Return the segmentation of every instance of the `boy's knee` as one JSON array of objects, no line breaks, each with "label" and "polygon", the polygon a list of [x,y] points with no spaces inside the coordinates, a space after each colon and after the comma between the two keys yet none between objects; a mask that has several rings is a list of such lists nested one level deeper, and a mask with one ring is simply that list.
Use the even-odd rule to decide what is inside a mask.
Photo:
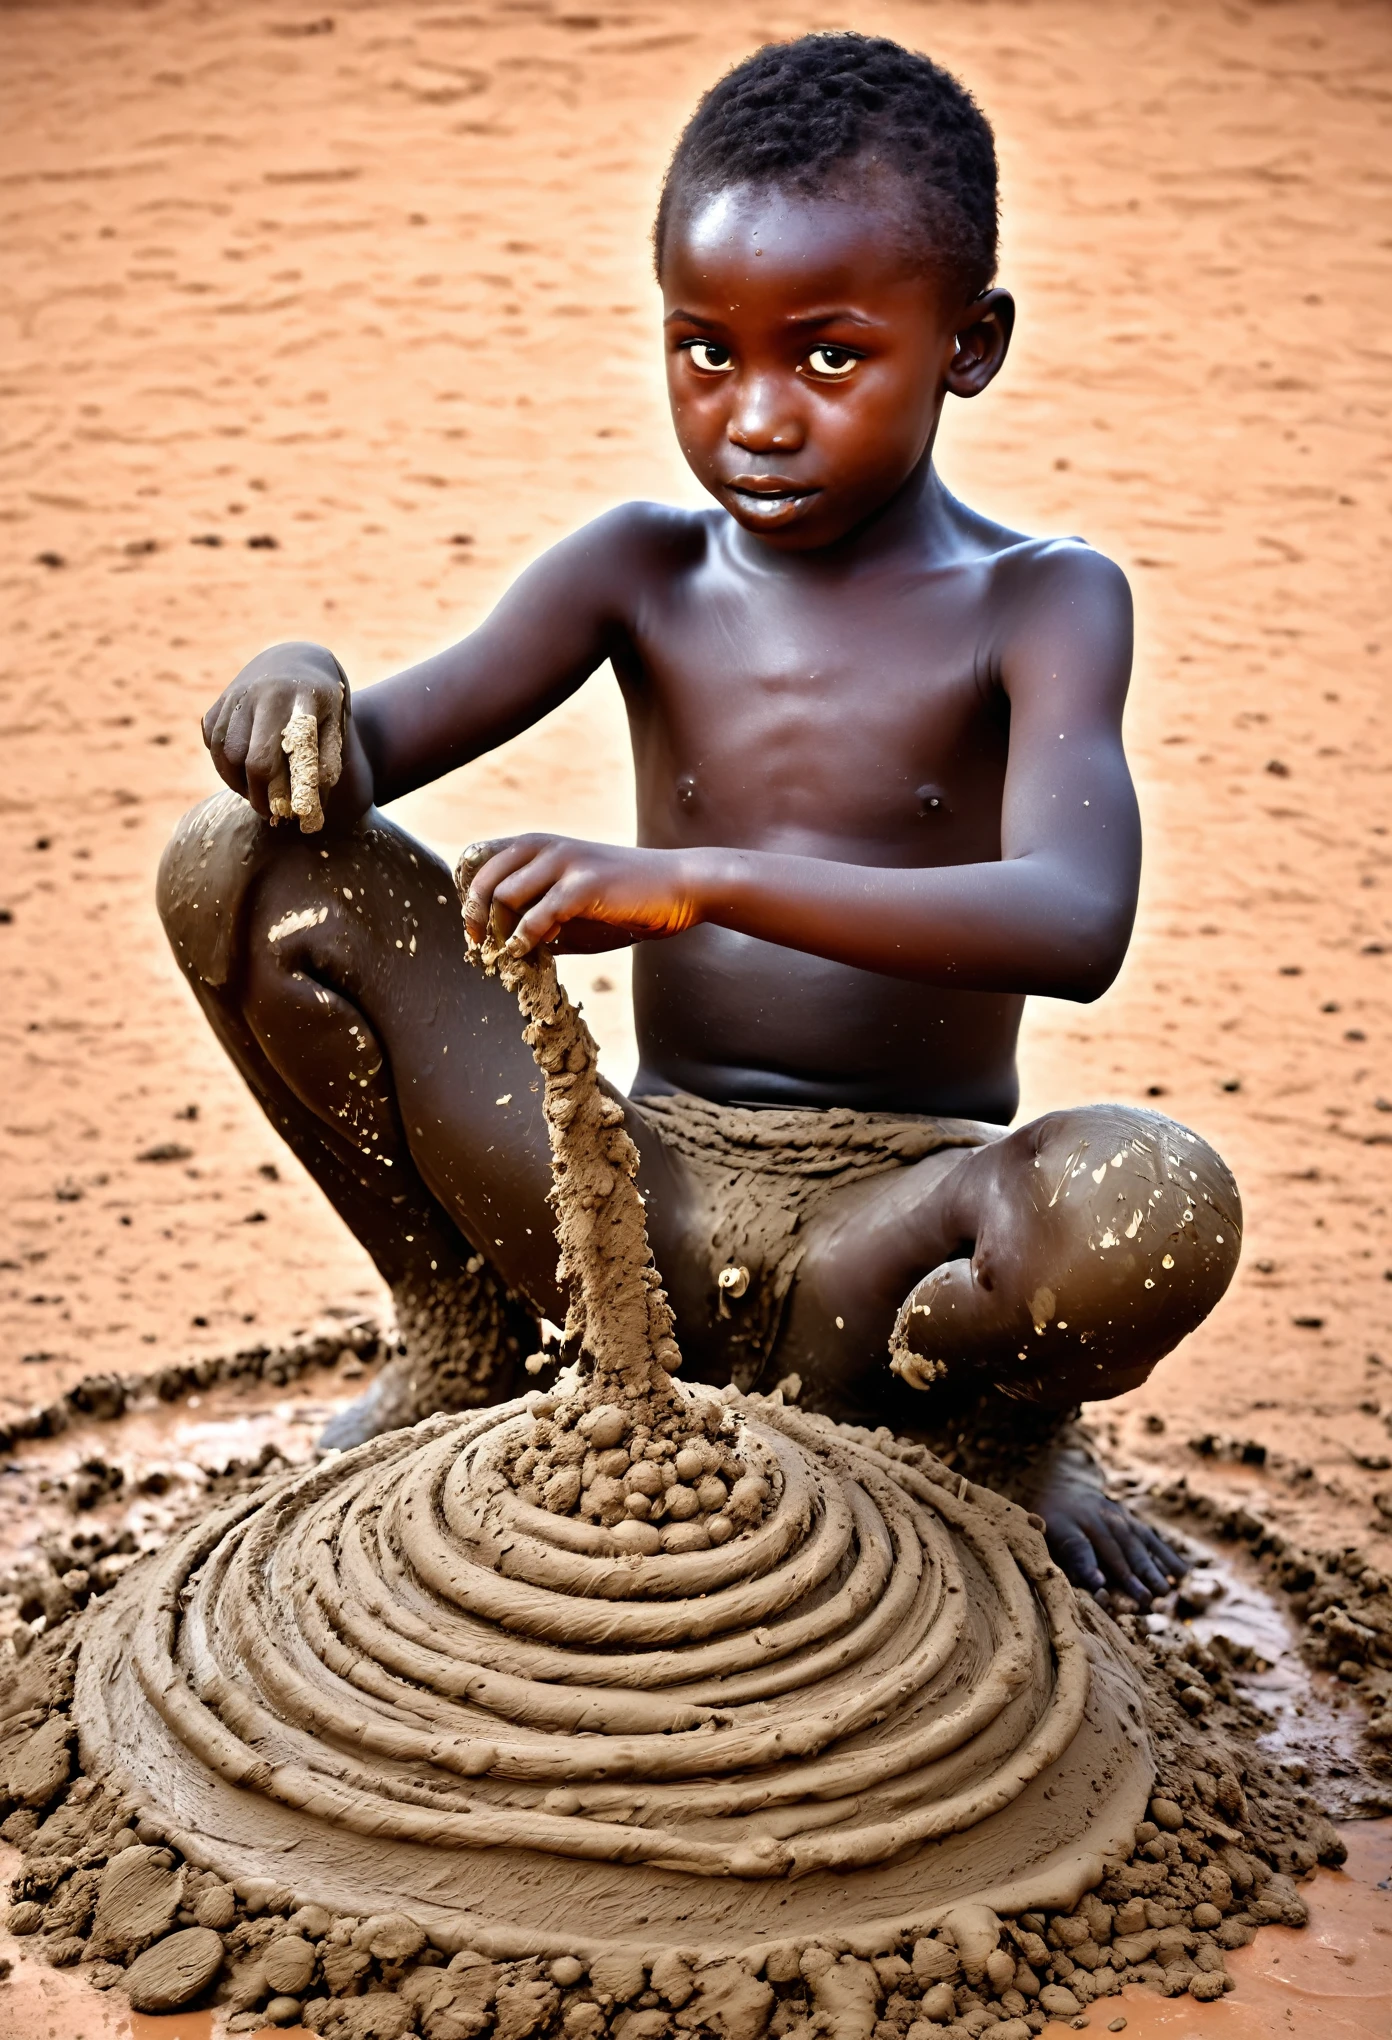
[{"label": "boy's knee", "polygon": [[1228,1287],[1240,1253],[1242,1214],[1238,1188],[1224,1161],[1207,1143],[1178,1123],[1145,1109],[1104,1104],[1052,1115],[1023,1131],[1034,1135],[1028,1200],[1040,1230],[1038,1280],[1028,1296],[1030,1324],[1026,1348],[1034,1355],[1053,1345],[1068,1350],[1080,1389],[1093,1396],[1118,1393],[1144,1379],[1154,1364],[1202,1322]]},{"label": "boy's knee", "polygon": [[213,987],[225,986],[233,968],[237,929],[245,898],[264,862],[273,840],[271,828],[241,796],[224,789],[196,805],[181,818],[162,856],[157,874],[156,901],[162,924],[182,969],[189,978]]},{"label": "boy's knee", "polygon": [[975,1245],[970,1262],[949,1262],[921,1283],[902,1311],[896,1339],[908,1378],[931,1378],[936,1361],[952,1372],[954,1355],[991,1368],[1002,1385],[1042,1401],[1061,1404],[1112,1396],[1143,1381],[1156,1363],[1207,1316],[1230,1283],[1240,1251],[1242,1214],[1236,1182],[1216,1152],[1190,1131],[1151,1111],[1117,1105],[1100,1105],[1046,1115],[982,1151],[974,1217]]}]

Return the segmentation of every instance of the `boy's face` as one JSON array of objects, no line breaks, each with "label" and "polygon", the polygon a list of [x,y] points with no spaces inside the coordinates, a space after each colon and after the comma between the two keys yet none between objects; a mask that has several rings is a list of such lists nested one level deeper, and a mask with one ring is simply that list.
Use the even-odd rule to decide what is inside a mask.
[{"label": "boy's face", "polygon": [[902,210],[881,183],[878,193],[809,197],[772,188],[739,187],[701,200],[671,223],[662,266],[669,389],[678,442],[697,477],[742,526],[779,550],[809,550],[835,542],[887,503],[929,452],[945,389],[973,395],[999,368],[1009,336],[1009,299],[997,291],[969,307],[947,276],[914,260]]}]

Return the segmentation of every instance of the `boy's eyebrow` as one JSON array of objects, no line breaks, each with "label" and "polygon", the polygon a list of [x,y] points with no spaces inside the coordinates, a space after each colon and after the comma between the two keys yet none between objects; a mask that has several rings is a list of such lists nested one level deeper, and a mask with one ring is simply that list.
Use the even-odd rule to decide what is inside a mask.
[{"label": "boy's eyebrow", "polygon": [[[806,331],[815,330],[831,324],[850,324],[871,328],[881,323],[850,307],[840,307],[789,318],[785,323],[792,328]],[[674,307],[664,318],[664,325],[681,322],[708,327],[721,327],[726,323],[716,315],[693,312],[681,307]]]}]

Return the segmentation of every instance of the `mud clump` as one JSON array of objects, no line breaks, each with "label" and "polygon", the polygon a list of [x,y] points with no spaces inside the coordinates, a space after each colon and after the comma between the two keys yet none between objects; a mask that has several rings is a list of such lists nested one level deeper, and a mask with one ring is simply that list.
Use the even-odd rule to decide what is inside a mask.
[{"label": "mud clump", "polygon": [[700,1400],[692,1409],[633,1409],[576,1397],[541,1397],[530,1403],[532,1427],[504,1468],[522,1500],[560,1515],[577,1515],[612,1531],[616,1548],[647,1555],[689,1553],[716,1547],[762,1522],[778,1479],[754,1470],[739,1449],[740,1432],[720,1402]]},{"label": "mud clump", "polygon": [[549,955],[513,959],[504,946],[490,944],[472,952],[480,967],[498,976],[517,998],[527,1024],[523,1033],[542,1075],[553,1175],[550,1199],[557,1216],[558,1278],[570,1298],[562,1352],[575,1371],[561,1394],[532,1404],[533,1431],[505,1470],[525,1501],[558,1515],[580,1515],[613,1531],[617,1547],[642,1555],[704,1551],[760,1524],[777,1496],[768,1479],[741,1455],[739,1429],[719,1401],[679,1396],[671,1381],[681,1364],[670,1306],[653,1260],[637,1178],[639,1157],[619,1104],[598,1081],[597,1047],[581,1014],[566,998]]}]

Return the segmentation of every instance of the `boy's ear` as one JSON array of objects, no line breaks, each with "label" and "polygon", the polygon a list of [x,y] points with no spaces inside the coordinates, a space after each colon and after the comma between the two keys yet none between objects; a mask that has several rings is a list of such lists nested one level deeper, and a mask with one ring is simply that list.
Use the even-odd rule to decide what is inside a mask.
[{"label": "boy's ear", "polygon": [[973,300],[956,335],[956,350],[946,374],[946,389],[961,398],[973,397],[985,389],[1004,363],[1009,346],[1015,318],[1015,302],[1009,291],[993,286]]}]

